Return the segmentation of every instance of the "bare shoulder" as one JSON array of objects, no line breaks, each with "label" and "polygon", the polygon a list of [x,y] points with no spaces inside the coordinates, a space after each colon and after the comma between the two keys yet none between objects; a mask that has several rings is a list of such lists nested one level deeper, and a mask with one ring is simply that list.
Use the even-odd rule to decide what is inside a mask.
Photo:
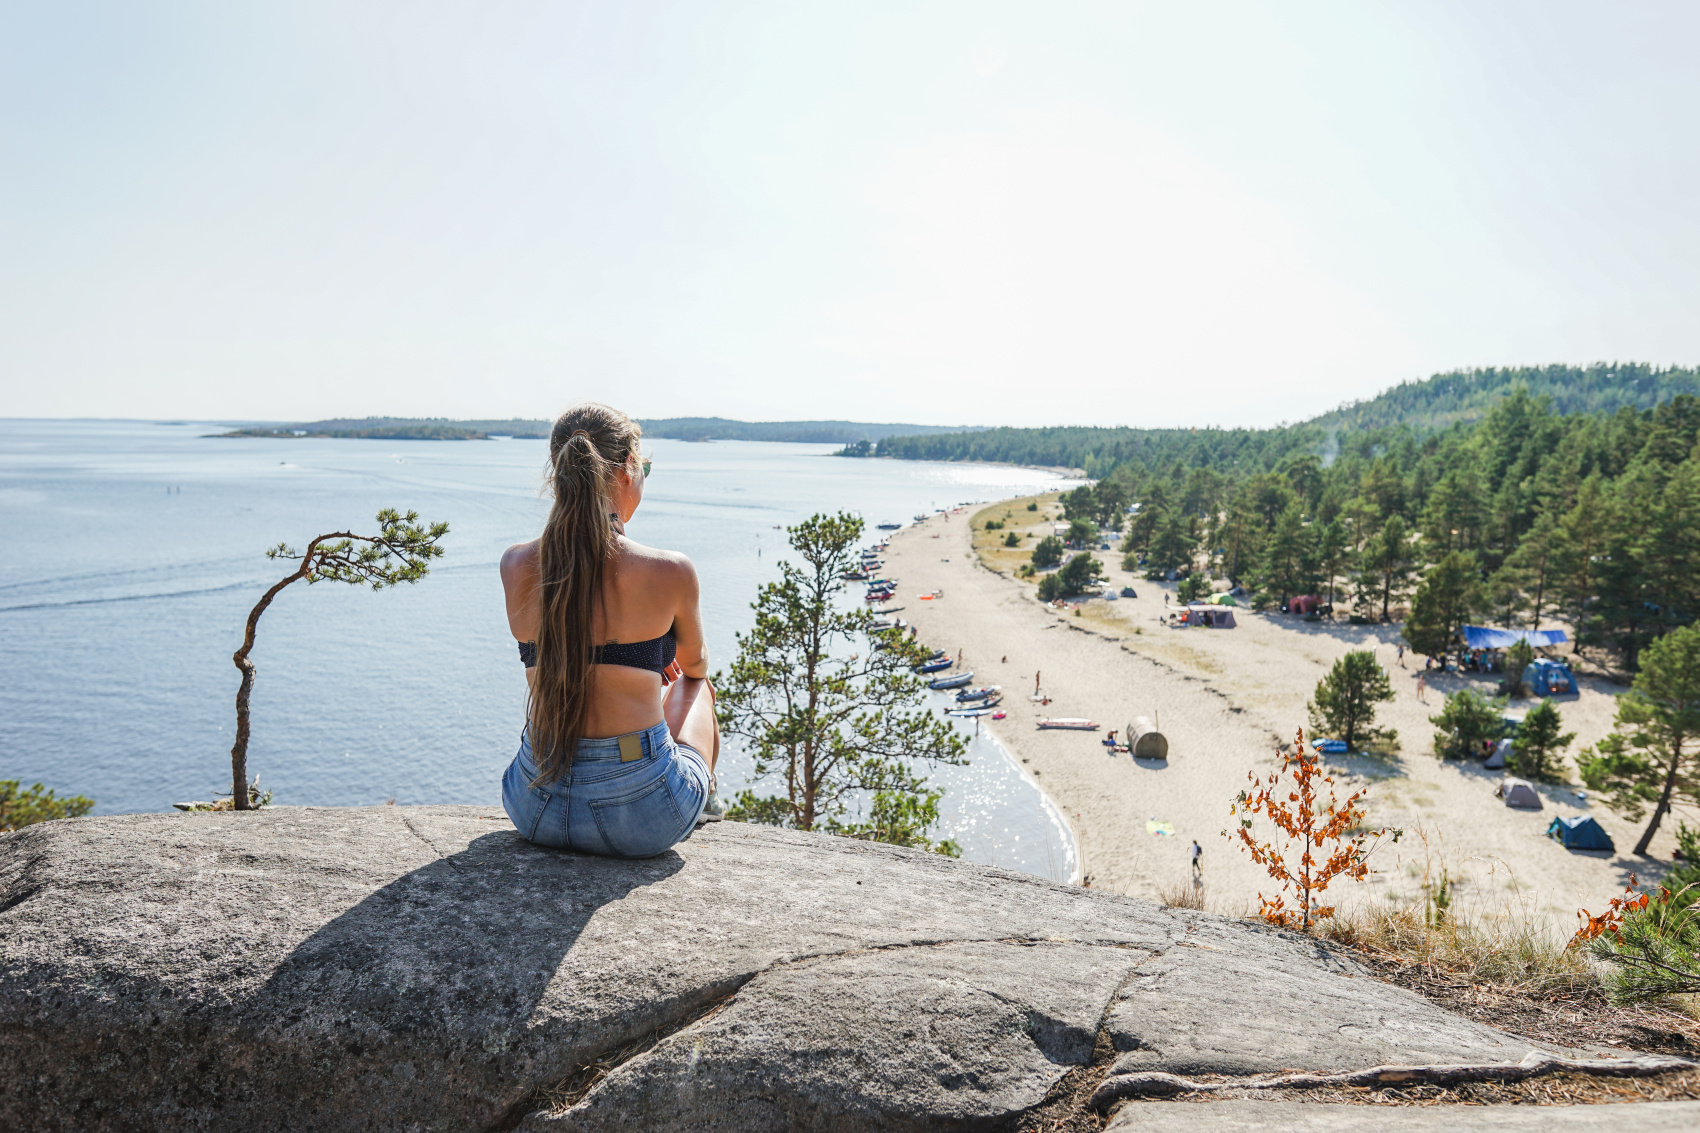
[{"label": "bare shoulder", "polygon": [[528,542],[514,545],[504,552],[500,561],[500,573],[504,582],[511,582],[523,577],[535,574],[538,568],[538,540],[533,540]]},{"label": "bare shoulder", "polygon": [[694,565],[688,556],[680,552],[650,547],[625,539],[622,548],[631,563],[655,581],[674,585],[696,587],[697,579]]}]

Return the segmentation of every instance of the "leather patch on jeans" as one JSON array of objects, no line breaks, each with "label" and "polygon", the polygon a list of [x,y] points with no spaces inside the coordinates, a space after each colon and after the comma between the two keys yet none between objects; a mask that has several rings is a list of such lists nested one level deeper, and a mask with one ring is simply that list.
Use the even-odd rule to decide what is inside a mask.
[{"label": "leather patch on jeans", "polygon": [[618,737],[618,743],[622,762],[634,761],[643,758],[643,752],[641,734],[628,734]]}]

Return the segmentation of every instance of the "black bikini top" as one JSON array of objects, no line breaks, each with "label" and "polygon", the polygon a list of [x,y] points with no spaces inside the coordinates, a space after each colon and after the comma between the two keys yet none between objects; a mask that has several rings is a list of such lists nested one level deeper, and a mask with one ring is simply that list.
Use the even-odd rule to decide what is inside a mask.
[{"label": "black bikini top", "polygon": [[[660,637],[633,643],[610,643],[594,647],[591,660],[593,664],[617,665],[642,669],[663,675],[674,662],[676,655],[676,634],[670,629]],[[536,666],[536,642],[518,642],[518,648],[524,667],[529,668]]]}]

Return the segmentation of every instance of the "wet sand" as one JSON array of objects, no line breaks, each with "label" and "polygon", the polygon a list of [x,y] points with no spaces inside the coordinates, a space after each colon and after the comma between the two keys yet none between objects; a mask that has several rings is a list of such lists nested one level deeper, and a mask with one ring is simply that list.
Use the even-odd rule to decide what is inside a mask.
[{"label": "wet sand", "polygon": [[[1228,808],[1252,771],[1263,776],[1275,767],[1274,746],[1307,722],[1306,701],[1333,661],[1350,650],[1372,648],[1391,675],[1397,699],[1380,707],[1376,724],[1398,729],[1401,750],[1388,758],[1342,757],[1328,761],[1342,795],[1367,786],[1370,824],[1404,828],[1402,843],[1378,852],[1371,882],[1337,881],[1326,896],[1336,904],[1420,897],[1424,869],[1448,868],[1459,906],[1483,916],[1533,912],[1568,932],[1580,905],[1600,906],[1637,871],[1645,882],[1669,864],[1676,822],[1667,818],[1647,860],[1629,854],[1642,829],[1596,801],[1578,799],[1574,785],[1542,785],[1543,811],[1513,811],[1492,795],[1499,773],[1433,757],[1429,717],[1448,693],[1469,685],[1491,695],[1496,676],[1428,674],[1427,704],[1416,696],[1421,658],[1395,661],[1396,626],[1348,626],[1238,610],[1238,629],[1173,629],[1160,624],[1173,584],[1149,582],[1119,569],[1120,554],[1100,551],[1114,587],[1134,586],[1138,598],[1088,602],[1077,615],[1040,605],[1033,585],[1009,576],[1050,524],[1047,512],[1025,512],[1024,501],[928,519],[893,535],[883,573],[900,581],[897,602],[927,644],[963,654],[978,683],[1002,685],[1008,717],[989,725],[1067,815],[1079,841],[1083,869],[1097,887],[1155,899],[1164,888],[1191,885],[1188,854],[1193,838],[1203,847],[1203,883],[1210,908],[1232,914],[1255,909],[1257,892],[1274,893],[1272,883],[1223,833],[1234,821]],[[1579,733],[1572,754],[1609,732],[1618,685],[1584,676],[1579,696],[1558,701],[1567,729]],[[1108,728],[1123,729],[1134,714],[1157,718],[1170,746],[1166,763],[1112,754],[1100,742]],[[1544,835],[1557,814],[1593,815],[1617,843],[1616,853],[1572,853]],[[970,519],[1006,515],[1011,529],[1030,533],[1020,550],[987,549],[985,564],[970,546]],[[1042,716],[1091,718],[1098,732],[1040,731],[1034,724]],[[1030,702],[1036,672],[1052,701],[1047,707]],[[1151,820],[1172,824],[1173,837],[1147,832]]]}]

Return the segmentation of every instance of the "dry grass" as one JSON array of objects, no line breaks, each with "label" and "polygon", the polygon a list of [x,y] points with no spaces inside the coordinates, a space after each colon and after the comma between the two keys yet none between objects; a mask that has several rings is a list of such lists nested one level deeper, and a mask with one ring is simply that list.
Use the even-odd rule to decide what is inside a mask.
[{"label": "dry grass", "polygon": [[1208,908],[1207,895],[1202,883],[1189,877],[1159,889],[1159,899],[1162,904],[1169,907],[1191,909],[1203,911]]},{"label": "dry grass", "polygon": [[1700,1025],[1689,1002],[1616,1007],[1609,1000],[1596,965],[1539,919],[1513,913],[1488,920],[1472,920],[1450,912],[1437,920],[1428,907],[1406,905],[1338,915],[1322,923],[1317,935],[1343,946],[1379,976],[1468,1017],[1530,1039],[1572,1047],[1613,1048],[1700,1057]]},{"label": "dry grass", "polygon": [[[1033,548],[1040,539],[1051,534],[1053,524],[1060,516],[1060,507],[1056,504],[1061,493],[1052,492],[995,503],[979,510],[970,519],[973,549],[980,561],[989,568],[1012,576],[1031,560]],[[1005,546],[1005,538],[1011,531],[1022,537],[1018,546],[1013,548]],[[999,530],[985,530],[987,520],[1003,522],[1005,527]],[[1026,509],[1029,502],[1038,502],[1039,510],[1030,512]]]}]

